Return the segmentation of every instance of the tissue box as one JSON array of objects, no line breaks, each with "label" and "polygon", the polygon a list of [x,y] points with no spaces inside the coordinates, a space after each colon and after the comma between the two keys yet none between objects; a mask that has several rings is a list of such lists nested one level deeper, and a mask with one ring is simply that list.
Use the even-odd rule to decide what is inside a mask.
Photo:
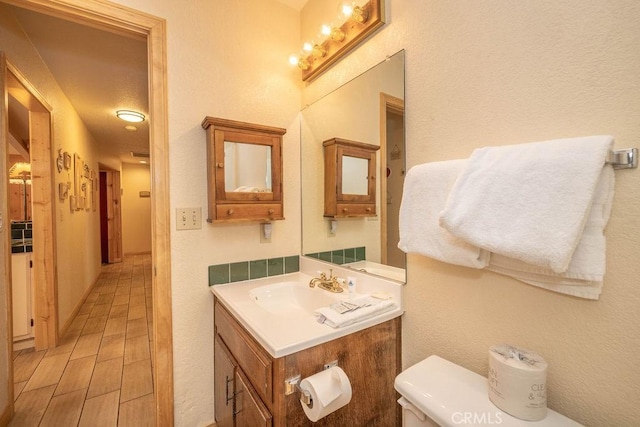
[{"label": "tissue box", "polygon": [[517,418],[529,421],[537,421],[543,419],[547,414],[546,393],[546,381],[547,363],[541,356],[528,350],[521,349],[505,344],[491,346],[489,353],[489,373],[488,377],[489,383],[488,391],[490,400],[499,408],[505,412]]}]

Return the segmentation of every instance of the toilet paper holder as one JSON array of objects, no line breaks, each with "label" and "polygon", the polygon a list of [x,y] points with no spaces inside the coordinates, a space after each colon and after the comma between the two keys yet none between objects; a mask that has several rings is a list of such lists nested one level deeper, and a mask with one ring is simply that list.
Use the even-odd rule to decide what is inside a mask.
[{"label": "toilet paper holder", "polygon": [[307,391],[300,388],[301,375],[296,375],[296,376],[285,379],[285,395],[289,395],[293,393],[297,390],[299,391],[301,395],[300,400],[307,405],[311,405],[312,401],[311,394]]},{"label": "toilet paper holder", "polygon": [[[301,375],[299,374],[292,377],[285,379],[285,396],[293,394],[297,389],[301,394],[300,400],[307,405],[312,405],[312,399],[311,395],[307,390],[303,390],[300,386],[301,379]],[[323,365],[325,370],[338,365],[338,361],[336,360]]]}]

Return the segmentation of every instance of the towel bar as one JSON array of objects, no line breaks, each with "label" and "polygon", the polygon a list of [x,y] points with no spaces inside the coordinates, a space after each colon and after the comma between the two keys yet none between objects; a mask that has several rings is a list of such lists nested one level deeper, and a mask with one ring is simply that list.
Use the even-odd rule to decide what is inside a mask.
[{"label": "towel bar", "polygon": [[609,155],[606,162],[612,164],[614,169],[620,169],[637,168],[638,164],[638,148],[630,148],[628,149],[614,150],[609,152]]}]

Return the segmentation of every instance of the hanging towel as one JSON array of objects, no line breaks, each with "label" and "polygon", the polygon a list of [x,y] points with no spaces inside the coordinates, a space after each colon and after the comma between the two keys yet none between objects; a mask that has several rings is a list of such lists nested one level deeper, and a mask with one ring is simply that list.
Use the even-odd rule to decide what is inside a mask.
[{"label": "hanging towel", "polygon": [[549,269],[531,265],[521,261],[497,254],[492,254],[487,269],[510,276],[524,282],[559,292],[590,299],[597,299],[601,293],[606,266],[606,240],[604,234],[604,230],[609,220],[614,192],[615,178],[613,169],[611,165],[606,165],[603,169],[583,233],[566,272],[560,273],[555,273]]},{"label": "hanging towel", "polygon": [[456,236],[485,250],[549,269],[556,273],[566,272],[580,240],[601,172],[613,143],[613,136],[593,136],[589,137],[563,139],[498,147],[488,147],[475,150],[465,168],[454,185],[440,216],[440,225]]},{"label": "hanging towel", "polygon": [[448,263],[475,268],[484,268],[488,262],[488,253],[454,236],[439,225],[438,215],[443,208],[450,190],[460,173],[467,164],[467,159],[428,163],[415,166],[409,170],[405,178],[399,217],[399,225],[400,239],[397,247],[407,253],[415,253]]}]

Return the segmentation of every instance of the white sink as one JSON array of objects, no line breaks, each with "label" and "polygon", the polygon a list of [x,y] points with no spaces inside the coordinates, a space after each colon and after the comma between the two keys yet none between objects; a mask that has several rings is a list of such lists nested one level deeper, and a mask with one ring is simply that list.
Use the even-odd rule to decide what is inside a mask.
[{"label": "white sink", "polygon": [[250,298],[260,307],[270,313],[278,315],[289,315],[303,312],[312,314],[314,310],[329,305],[338,301],[338,297],[331,294],[327,291],[316,288],[312,288],[299,282],[289,281],[262,286],[252,289],[249,293]]},{"label": "white sink", "polygon": [[318,323],[314,310],[349,298],[348,292],[334,294],[322,289],[308,287],[310,279],[317,276],[316,272],[325,269],[326,265],[314,260],[302,259],[300,267],[304,271],[313,271],[314,276],[301,271],[282,275],[212,286],[211,291],[230,312],[265,349],[276,359],[353,333],[402,315],[402,285],[386,280],[352,270],[343,269],[337,273],[343,278],[350,274],[357,278],[357,292],[363,294],[384,293],[390,295],[397,304],[397,308],[374,317],[340,328],[333,328],[323,323]]}]

